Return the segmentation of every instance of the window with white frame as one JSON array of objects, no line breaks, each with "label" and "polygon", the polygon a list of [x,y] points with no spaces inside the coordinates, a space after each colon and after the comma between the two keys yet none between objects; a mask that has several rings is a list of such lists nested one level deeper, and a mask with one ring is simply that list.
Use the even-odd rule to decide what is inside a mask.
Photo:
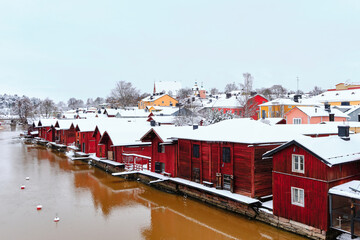
[{"label": "window with white frame", "polygon": [[299,155],[293,154],[292,157],[292,170],[293,172],[304,173],[304,157],[303,155]]},{"label": "window with white frame", "polygon": [[293,124],[301,124],[302,123],[302,119],[300,118],[294,118],[293,120]]},{"label": "window with white frame", "polygon": [[291,202],[294,206],[295,205],[303,207],[305,206],[304,195],[304,189],[299,188],[291,187]]}]

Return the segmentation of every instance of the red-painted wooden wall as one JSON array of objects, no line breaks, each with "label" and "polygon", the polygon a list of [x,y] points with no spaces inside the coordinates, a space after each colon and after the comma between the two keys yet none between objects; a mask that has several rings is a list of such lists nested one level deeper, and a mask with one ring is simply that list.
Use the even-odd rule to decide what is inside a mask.
[{"label": "red-painted wooden wall", "polygon": [[[93,131],[89,132],[85,132],[77,131],[76,137],[76,141],[79,145],[78,146],[81,150],[82,152],[87,153],[95,153],[96,151],[95,137],[93,137],[94,132]],[[85,149],[84,147],[85,144]]]},{"label": "red-painted wooden wall", "polygon": [[[329,226],[329,221],[328,216],[329,212],[328,207],[328,199],[327,195],[329,188],[356,179],[360,179],[360,161],[343,164],[330,167],[302,148],[293,144],[281,150],[273,155],[273,210],[275,215],[290,219],[324,230],[328,230]],[[304,207],[291,204],[291,187],[296,187],[304,189],[305,196],[304,197],[305,202]],[[292,172],[292,154],[304,155],[304,174]]]},{"label": "red-painted wooden wall", "polygon": [[158,152],[158,144],[163,142],[157,137],[154,137],[152,141],[151,148],[152,148],[151,161],[151,171],[155,173],[155,162],[159,162],[164,163],[165,167],[165,172],[171,174],[171,176],[175,177],[177,176],[176,169],[177,149],[177,145],[176,143],[163,145],[165,149],[164,153],[162,153]]},{"label": "red-painted wooden wall", "polygon": [[[200,182],[206,181],[216,183],[216,173],[233,175],[234,181],[234,192],[248,196],[255,197],[259,197],[272,194],[272,186],[271,182],[272,176],[272,163],[271,159],[262,159],[262,154],[278,146],[279,145],[257,146],[250,146],[246,144],[220,142],[222,143],[212,143],[208,142],[179,139],[178,142],[179,151],[178,172],[178,176],[182,178],[194,181],[196,176],[195,169],[200,169]],[[231,163],[224,163],[222,160],[222,147],[230,147]],[[198,143],[200,150],[200,157],[198,158],[193,157],[193,145]]]}]

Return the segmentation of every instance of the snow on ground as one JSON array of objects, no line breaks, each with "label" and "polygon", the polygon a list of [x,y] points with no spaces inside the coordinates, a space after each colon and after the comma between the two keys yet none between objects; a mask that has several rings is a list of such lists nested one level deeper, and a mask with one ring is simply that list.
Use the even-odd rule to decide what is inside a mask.
[{"label": "snow on ground", "polygon": [[252,204],[258,202],[259,202],[259,200],[245,196],[238,194],[232,193],[229,191],[225,190],[221,190],[214,188],[207,187],[201,184],[197,183],[187,180],[179,178],[172,178],[166,177],[160,174],[148,171],[149,170],[144,170],[142,171],[134,171],[128,172],[114,173],[111,175],[116,176],[117,176],[136,173],[140,173],[146,175],[157,178],[160,180],[167,180],[182,184],[195,188],[222,196],[237,201],[248,204]]},{"label": "snow on ground", "polygon": [[352,239],[350,234],[344,233],[340,235],[335,239],[340,240],[360,240],[360,237],[354,238]]},{"label": "snow on ground", "polygon": [[269,201],[263,202],[262,205],[263,206],[270,209],[273,209],[273,200],[271,200]]}]

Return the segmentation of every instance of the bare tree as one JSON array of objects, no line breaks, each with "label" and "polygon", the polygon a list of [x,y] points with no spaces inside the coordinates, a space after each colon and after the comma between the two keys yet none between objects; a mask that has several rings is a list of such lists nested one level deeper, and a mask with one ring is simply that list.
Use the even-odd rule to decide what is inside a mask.
[{"label": "bare tree", "polygon": [[99,105],[105,102],[105,99],[100,97],[97,97],[94,101],[94,107],[99,107]]},{"label": "bare tree", "polygon": [[134,88],[130,82],[120,81],[116,83],[116,87],[112,90],[109,98],[108,99],[112,101],[110,102],[114,107],[118,107],[123,108],[136,105],[140,94],[138,89]]},{"label": "bare tree", "polygon": [[33,106],[33,110],[32,110],[34,115],[36,115],[40,114],[41,110],[42,100],[39,98],[37,98],[33,97],[32,99],[31,97],[31,102]]},{"label": "bare tree", "polygon": [[76,109],[82,107],[84,107],[84,104],[83,100],[74,98],[70,98],[68,101],[68,107],[71,109]]},{"label": "bare tree", "polygon": [[137,102],[151,95],[148,93],[143,93],[141,94],[140,94],[137,100]]},{"label": "bare tree", "polygon": [[210,91],[210,94],[213,95],[217,95],[219,92],[220,91],[216,88],[212,88]]},{"label": "bare tree", "polygon": [[261,89],[256,89],[256,93],[257,92],[262,95],[269,100],[273,100],[272,96],[272,92],[270,88],[259,88]]},{"label": "bare tree", "polygon": [[14,113],[19,116],[20,121],[23,123],[27,123],[27,120],[28,118],[33,116],[33,106],[31,101],[29,97],[24,96],[16,100],[15,105],[13,109]]},{"label": "bare tree", "polygon": [[177,94],[177,98],[178,98],[180,102],[192,96],[192,92],[193,93],[191,89],[189,88],[182,88],[178,90]]},{"label": "bare tree", "polygon": [[225,87],[225,93],[228,93],[232,91],[239,90],[238,86],[234,83],[228,83]]},{"label": "bare tree", "polygon": [[88,98],[86,102],[86,107],[93,107],[94,105],[94,100],[92,98]]},{"label": "bare tree", "polygon": [[241,106],[242,106],[241,117],[248,118],[253,116],[256,114],[258,106],[254,100],[252,96],[253,88],[253,78],[251,74],[249,73],[244,73],[243,76],[244,82],[239,84],[242,91],[242,95],[238,96],[238,100]]},{"label": "bare tree", "polygon": [[316,86],[313,88],[314,89],[309,92],[310,96],[315,96],[320,94],[324,92],[325,92],[325,90],[317,86]]},{"label": "bare tree", "polygon": [[49,118],[56,110],[56,107],[54,101],[48,98],[46,98],[46,99],[42,101],[41,108],[41,112],[45,118]]},{"label": "bare tree", "polygon": [[62,101],[61,101],[57,103],[56,106],[56,108],[59,109],[57,110],[62,112],[65,111],[67,109],[67,105]]},{"label": "bare tree", "polygon": [[214,110],[210,109],[207,109],[203,111],[201,115],[203,117],[203,121],[204,125],[208,125],[212,124],[225,120],[232,119],[238,117],[236,115],[229,112],[225,112],[222,110],[217,110],[219,109]]},{"label": "bare tree", "polygon": [[273,94],[275,98],[280,98],[285,97],[285,96],[287,93],[287,89],[285,88],[281,85],[274,85],[270,88],[272,92],[272,94]]}]

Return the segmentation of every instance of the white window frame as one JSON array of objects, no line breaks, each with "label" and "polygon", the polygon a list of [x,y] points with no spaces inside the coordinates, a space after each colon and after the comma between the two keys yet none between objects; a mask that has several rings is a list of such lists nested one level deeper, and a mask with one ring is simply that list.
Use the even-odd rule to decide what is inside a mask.
[{"label": "white window frame", "polygon": [[[292,154],[292,172],[303,173],[304,173],[305,167],[305,162],[304,155]],[[302,170],[301,168],[302,165]]]},{"label": "white window frame", "polygon": [[302,119],[300,118],[293,118],[293,124],[302,124]]},{"label": "white window frame", "polygon": [[300,206],[301,207],[305,207],[305,193],[304,189],[293,187],[291,187],[291,201],[292,205]]}]

